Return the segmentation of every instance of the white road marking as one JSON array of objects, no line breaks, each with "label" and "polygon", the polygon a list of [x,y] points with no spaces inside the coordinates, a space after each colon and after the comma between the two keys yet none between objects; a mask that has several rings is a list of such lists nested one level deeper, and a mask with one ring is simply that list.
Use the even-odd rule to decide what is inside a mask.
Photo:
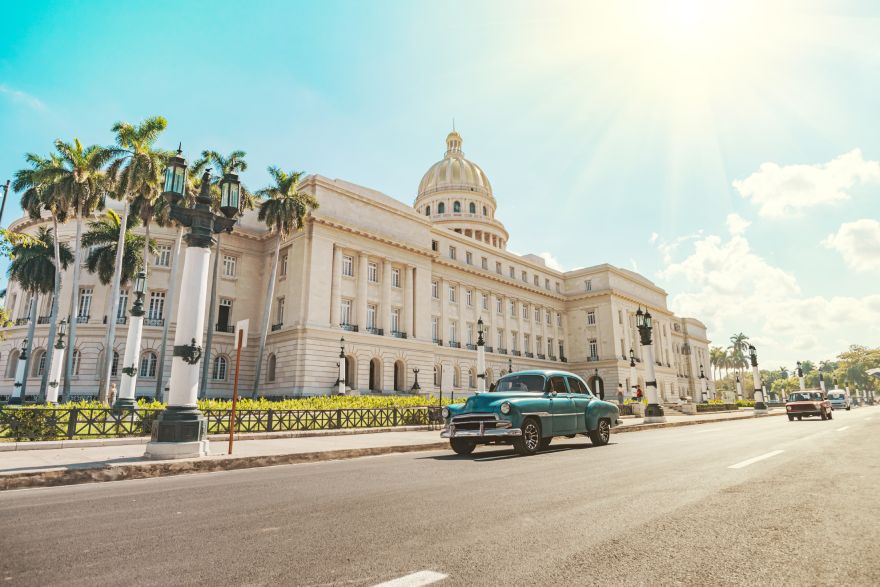
[{"label": "white road marking", "polygon": [[844,426],[844,427],[837,429],[838,432],[847,430],[851,426]]},{"label": "white road marking", "polygon": [[421,571],[376,585],[375,587],[420,587],[441,581],[449,577],[445,574],[432,571]]},{"label": "white road marking", "polygon": [[776,450],[738,463],[730,466],[727,468],[734,469],[738,469],[746,467],[752,464],[775,456],[784,452],[783,450]]}]

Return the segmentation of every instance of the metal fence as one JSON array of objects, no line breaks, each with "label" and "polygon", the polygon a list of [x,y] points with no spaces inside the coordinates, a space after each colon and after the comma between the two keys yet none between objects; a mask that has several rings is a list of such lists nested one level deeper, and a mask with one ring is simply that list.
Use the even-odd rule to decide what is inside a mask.
[{"label": "metal fence", "polygon": [[[146,436],[150,434],[153,422],[162,410],[155,408],[131,410],[115,410],[109,407],[99,408],[25,408],[1,407],[0,412],[0,438],[22,441],[107,437]],[[417,407],[361,408],[345,408],[326,410],[240,410],[236,412],[235,431],[239,433],[323,430],[350,428],[368,428],[442,424],[441,407],[435,406]],[[210,409],[203,412],[207,419],[209,434],[229,433],[230,409]]]}]

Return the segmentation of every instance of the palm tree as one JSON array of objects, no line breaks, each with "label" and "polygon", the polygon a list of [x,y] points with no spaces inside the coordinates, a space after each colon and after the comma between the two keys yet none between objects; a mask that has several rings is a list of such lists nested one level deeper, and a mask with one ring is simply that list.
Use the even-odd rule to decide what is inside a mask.
[{"label": "palm tree", "polygon": [[[152,147],[160,134],[167,126],[167,121],[161,115],[147,119],[137,126],[124,122],[117,122],[111,129],[116,135],[116,146],[107,148],[108,157],[113,160],[107,171],[114,184],[116,196],[123,201],[123,211],[116,251],[115,269],[112,281],[110,322],[105,343],[105,349],[112,349],[115,341],[116,322],[115,318],[118,311],[123,255],[125,247],[124,236],[127,232],[127,228],[131,199],[160,176],[165,166],[166,154]],[[106,401],[112,365],[112,352],[105,352],[99,396],[99,401]]]},{"label": "palm tree", "polygon": [[[104,285],[111,283],[116,274],[118,246],[122,222],[117,212],[107,209],[103,218],[90,222],[87,232],[83,235],[82,245],[90,249],[86,259],[86,268],[91,273],[97,273],[100,281]],[[126,227],[123,258],[119,277],[121,285],[125,285],[134,278],[143,264],[145,236],[136,235],[132,230],[139,225],[139,218],[133,217]],[[155,243],[151,242],[149,252],[155,252]],[[110,314],[110,321],[115,322],[116,314]]]},{"label": "palm tree", "polygon": [[[40,170],[40,179],[54,185],[52,190],[57,190],[60,198],[65,199],[68,210],[73,216],[76,222],[76,234],[74,242],[74,257],[76,261],[73,269],[71,295],[68,312],[70,325],[68,340],[68,346],[74,349],[78,322],[76,318],[81,270],[80,262],[83,219],[90,216],[97,209],[103,209],[108,179],[103,169],[110,156],[107,150],[97,145],[85,147],[77,138],[71,143],[66,143],[60,140],[55,141],[56,152],[51,158],[51,164]],[[69,397],[73,363],[73,352],[65,354],[65,373],[63,381],[63,399]]]},{"label": "palm tree", "polygon": [[263,318],[260,333],[260,339],[252,397],[256,396],[259,385],[262,361],[269,326],[270,314],[278,268],[281,241],[284,236],[302,228],[305,216],[320,206],[313,195],[298,191],[298,184],[305,173],[295,171],[285,172],[272,165],[268,170],[275,183],[257,192],[258,196],[265,199],[260,207],[258,218],[265,223],[276,236],[275,248],[270,280],[266,296]]},{"label": "palm tree", "polygon": [[740,371],[749,366],[748,365],[747,355],[749,343],[748,342],[749,338],[741,332],[730,337],[731,344],[729,348],[731,353],[732,362],[735,372],[739,369]]}]

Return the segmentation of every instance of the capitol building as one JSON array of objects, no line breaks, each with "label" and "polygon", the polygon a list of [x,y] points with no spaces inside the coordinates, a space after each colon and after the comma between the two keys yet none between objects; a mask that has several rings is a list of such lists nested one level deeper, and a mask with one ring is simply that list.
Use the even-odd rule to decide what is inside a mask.
[{"label": "capitol building", "polygon": [[[616,397],[617,384],[646,386],[635,320],[637,308],[649,309],[654,318],[653,339],[656,377],[661,402],[677,403],[682,396],[702,396],[701,364],[710,377],[707,329],[697,318],[675,316],[667,307],[667,292],[636,272],[584,258],[585,268],[564,272],[549,267],[536,255],[516,255],[507,250],[509,235],[499,216],[499,205],[486,172],[464,155],[461,136],[455,130],[447,136],[445,156],[426,170],[411,206],[370,188],[314,174],[305,178],[299,189],[314,194],[321,206],[307,217],[304,228],[282,241],[270,326],[258,389],[266,396],[327,394],[336,391],[339,361],[344,361],[346,385],[353,393],[411,391],[417,373],[421,392],[467,394],[476,389],[477,322],[480,317],[485,325],[487,380],[492,383],[511,369],[562,369],[576,373],[608,398]],[[260,325],[272,266],[275,240],[253,211],[245,214],[231,234],[222,235],[207,396],[231,396],[234,359],[233,324],[246,318],[250,321],[248,345],[243,351],[240,384],[243,395],[249,395],[255,378]],[[158,381],[167,385],[175,324],[171,323],[164,374],[157,371],[164,322],[177,316],[167,293],[172,279],[171,261],[178,229],[152,226],[151,233],[159,248],[151,263],[136,395],[152,397]],[[110,307],[110,289],[83,268],[76,311],[78,325],[71,390],[73,395],[96,395]],[[15,325],[5,329],[0,348],[0,395],[11,394],[21,345],[26,335],[29,304],[38,303],[38,317],[28,377],[28,395],[37,394],[43,369],[51,295],[32,300],[15,282],[9,282],[6,305]],[[134,297],[122,291],[114,357],[124,356],[127,312]],[[60,313],[66,316],[72,278],[70,268],[63,274]],[[19,219],[10,229],[31,233],[48,220]],[[72,241],[75,228],[73,222],[60,226],[60,240]],[[635,352],[637,381],[631,380],[630,349]],[[123,367],[116,358],[112,371],[117,383]]]}]

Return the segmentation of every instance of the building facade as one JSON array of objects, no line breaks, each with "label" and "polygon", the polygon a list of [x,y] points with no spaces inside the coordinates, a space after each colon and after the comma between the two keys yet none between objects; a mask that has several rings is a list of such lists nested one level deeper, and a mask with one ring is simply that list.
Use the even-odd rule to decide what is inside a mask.
[{"label": "building facade", "polygon": [[[412,207],[379,192],[344,181],[312,175],[300,187],[316,196],[321,207],[307,217],[304,228],[282,241],[259,391],[266,396],[326,394],[336,390],[339,360],[345,361],[346,387],[360,393],[410,391],[417,375],[422,392],[469,394],[476,388],[477,320],[485,323],[487,377],[490,383],[511,369],[562,368],[580,374],[598,392],[615,398],[618,382],[628,391],[633,384],[646,385],[634,317],[638,307],[649,309],[654,317],[655,369],[661,400],[670,404],[687,395],[698,399],[705,384],[699,377],[701,364],[710,375],[706,327],[696,319],[677,317],[667,307],[667,293],[639,274],[603,263],[564,273],[551,268],[537,255],[515,255],[506,250],[509,234],[496,215],[497,205],[488,177],[479,166],[464,157],[459,133],[448,134],[446,154],[425,173]],[[250,212],[243,217],[232,233],[222,235],[219,255],[211,255],[219,273],[208,380],[208,396],[231,396],[234,356],[233,325],[244,318],[250,320],[249,343],[242,356],[241,385],[245,395],[253,388],[259,335],[276,239]],[[172,270],[181,236],[177,228],[151,227],[159,251],[150,261],[143,342],[138,369],[137,396],[150,396],[169,375],[174,326],[171,322],[164,373],[157,372],[164,322],[177,316],[168,292],[172,280],[180,280],[180,269]],[[71,387],[73,395],[96,394],[110,305],[109,288],[83,268],[75,311],[70,312],[71,269],[62,278],[61,314],[78,316]],[[15,322],[0,345],[0,394],[10,395],[30,304],[38,304],[38,320],[28,372],[28,394],[36,394],[44,362],[50,295],[33,300],[14,283],[9,284],[6,303]],[[134,299],[122,288],[114,357],[124,357],[127,314]],[[33,233],[41,222],[21,218],[11,229]],[[62,242],[74,239],[74,226],[70,222],[59,229]],[[637,359],[635,383],[631,378],[630,348]],[[117,379],[123,366],[114,359],[113,377]]]}]

